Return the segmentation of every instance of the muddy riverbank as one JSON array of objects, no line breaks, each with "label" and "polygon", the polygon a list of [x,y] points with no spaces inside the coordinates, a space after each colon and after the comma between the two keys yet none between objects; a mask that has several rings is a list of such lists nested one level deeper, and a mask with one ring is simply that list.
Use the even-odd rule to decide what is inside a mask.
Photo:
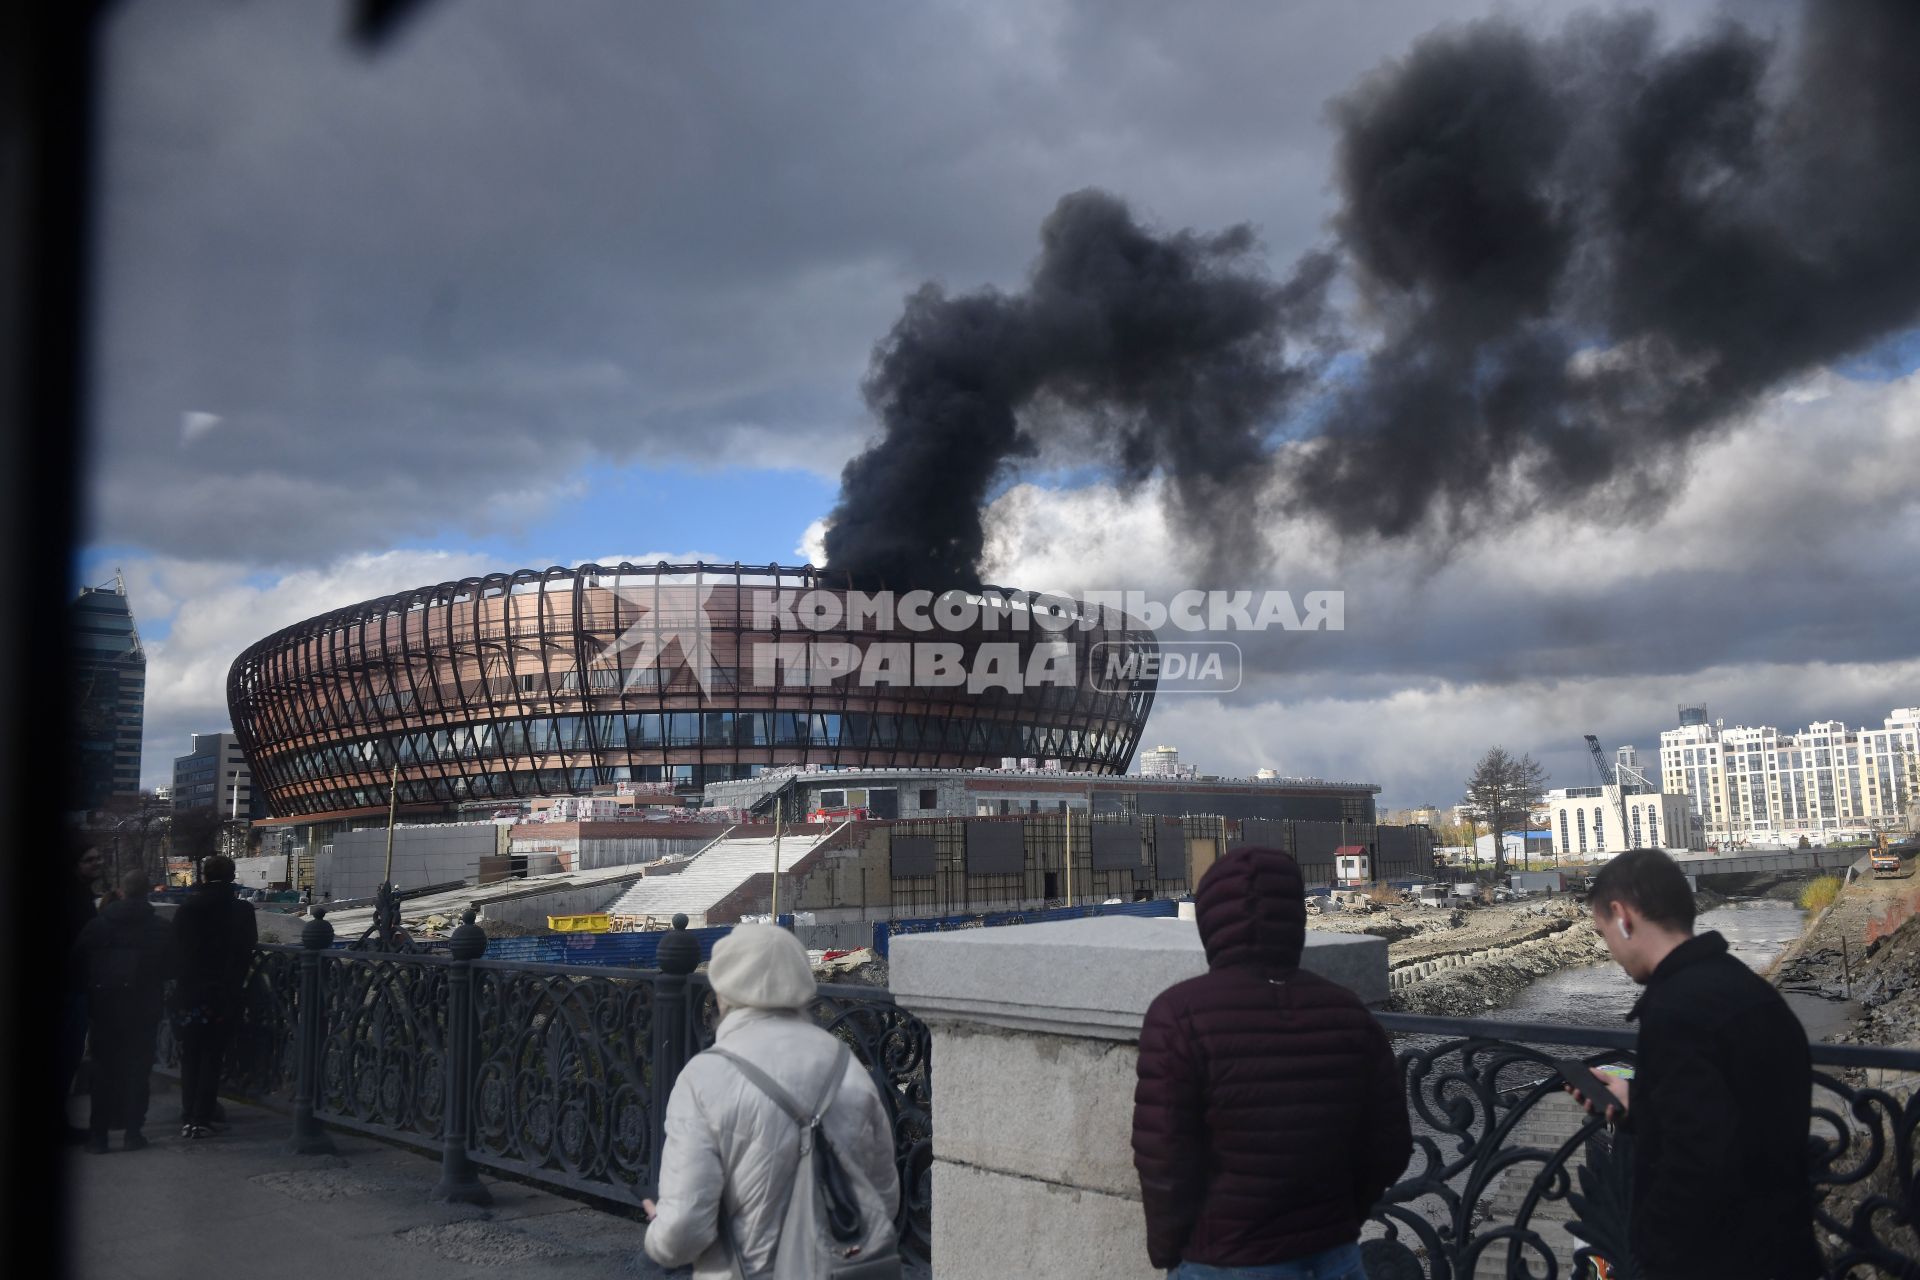
[{"label": "muddy riverbank", "polygon": [[1569,902],[1515,917],[1506,933],[1476,945],[1470,940],[1458,947],[1424,947],[1421,954],[1396,956],[1389,947],[1390,1007],[1399,1011],[1452,1016],[1482,1016],[1503,1009],[1539,980],[1572,968],[1590,968],[1608,960],[1607,952],[1579,907]]},{"label": "muddy riverbank", "polygon": [[1858,1043],[1911,1045],[1920,1042],[1920,927],[1912,923],[1920,909],[1920,877],[1879,880],[1857,876],[1819,916],[1809,922],[1802,936],[1783,952],[1770,975],[1791,1001],[1819,1001],[1837,1009],[1839,1023],[1827,1038]]},{"label": "muddy riverbank", "polygon": [[1507,1003],[1536,980],[1569,967],[1591,965],[1608,957],[1581,908],[1569,897],[1531,898],[1492,906],[1431,908],[1406,905],[1360,913],[1336,912],[1312,918],[1309,927],[1316,930],[1368,933],[1388,940],[1390,1007],[1396,1011],[1459,1016],[1482,1015]]},{"label": "muddy riverbank", "polygon": [[[1482,910],[1480,928],[1453,941],[1445,931],[1426,934],[1412,946],[1390,942],[1391,1009],[1459,1017],[1498,1015],[1526,1020],[1578,1025],[1621,1026],[1640,990],[1611,960],[1583,909],[1570,901],[1551,906],[1516,904]],[[1775,897],[1705,902],[1696,927],[1723,933],[1733,954],[1763,973],[1800,938],[1805,913],[1795,903]],[[1817,996],[1789,991],[1788,998],[1815,1039],[1841,1030],[1851,1010]]]}]

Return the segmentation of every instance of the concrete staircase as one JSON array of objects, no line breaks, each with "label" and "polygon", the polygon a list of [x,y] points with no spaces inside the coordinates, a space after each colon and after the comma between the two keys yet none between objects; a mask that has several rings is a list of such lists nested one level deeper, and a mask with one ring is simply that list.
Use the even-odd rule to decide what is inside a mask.
[{"label": "concrete staircase", "polygon": [[[661,926],[676,913],[686,913],[691,927],[704,926],[707,914],[755,875],[773,873],[775,862],[775,839],[770,836],[719,840],[695,856],[682,870],[662,875],[650,875],[636,882],[608,910],[613,917],[651,918]],[[784,873],[837,832],[837,827],[830,831],[818,828],[786,833],[779,842],[780,866]]]},{"label": "concrete staircase", "polygon": [[[1508,1145],[1554,1150],[1577,1132],[1587,1115],[1569,1095],[1557,1093],[1544,1097],[1516,1126]],[[1556,1253],[1561,1276],[1571,1275],[1571,1255],[1580,1244],[1565,1228],[1573,1216],[1570,1204],[1562,1200],[1541,1202],[1533,1216],[1531,1226]],[[1513,1223],[1541,1167],[1535,1163],[1522,1163],[1506,1173],[1490,1189],[1491,1211],[1498,1224]],[[1500,1280],[1508,1274],[1509,1243],[1494,1243],[1480,1255],[1473,1280]],[[1521,1250],[1522,1274],[1544,1274],[1545,1266],[1533,1251]],[[1582,1154],[1573,1155],[1567,1165],[1570,1175],[1585,1161]]]}]

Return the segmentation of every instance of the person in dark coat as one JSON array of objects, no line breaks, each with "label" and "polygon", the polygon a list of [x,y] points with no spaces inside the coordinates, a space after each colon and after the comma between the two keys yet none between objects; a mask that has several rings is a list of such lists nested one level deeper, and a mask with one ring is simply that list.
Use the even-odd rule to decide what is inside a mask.
[{"label": "person in dark coat", "polygon": [[[74,1090],[75,1078],[85,1054],[88,1031],[88,996],[85,975],[69,964],[56,1043],[56,1082],[61,1116],[65,1116],[67,1100]],[[63,945],[69,957],[85,925],[95,917],[98,882],[104,871],[104,858],[99,849],[90,846],[80,850],[73,861],[73,875],[66,888],[62,905]],[[89,1131],[67,1123],[65,1127],[66,1141],[86,1142]]]},{"label": "person in dark coat", "polygon": [[108,903],[82,930],[73,949],[76,968],[85,975],[90,1003],[90,1029],[94,1075],[91,1083],[88,1151],[105,1154],[111,1129],[123,1129],[125,1149],[136,1150],[149,1145],[142,1132],[147,1112],[157,1029],[163,1010],[163,989],[173,961],[173,932],[148,901],[145,871],[128,872],[120,887],[120,896]]},{"label": "person in dark coat", "polygon": [[202,881],[174,913],[176,985],[174,1019],[181,1057],[182,1137],[198,1139],[210,1136],[219,1113],[217,1095],[223,1060],[240,1016],[242,993],[258,936],[254,905],[234,897],[234,862],[218,855],[202,862]]},{"label": "person in dark coat", "polygon": [[1364,1276],[1356,1240],[1373,1206],[1404,1169],[1412,1152],[1410,1125],[1397,1066],[1384,1031],[1353,992],[1300,968],[1306,918],[1302,877],[1292,856],[1273,848],[1233,851],[1207,872],[1196,892],[1197,920],[1210,971],[1161,992],[1147,1010],[1140,1040],[1132,1144],[1141,1185],[1150,1263],[1181,1277],[1207,1277],[1213,1268],[1242,1268],[1232,1274],[1350,1280]]},{"label": "person in dark coat", "polygon": [[1695,901],[1683,871],[1660,850],[1638,849],[1616,856],[1595,878],[1586,900],[1594,926],[1623,970],[1645,989],[1627,1017],[1639,1021],[1637,1065],[1632,1081],[1610,1081],[1611,1099],[1599,1100],[1632,1135],[1634,1172],[1628,1245],[1652,1280],[1806,1280],[1824,1273],[1814,1234],[1810,1158],[1812,1067],[1805,1031],[1778,991],[1730,953],[1720,933],[1694,934]]}]

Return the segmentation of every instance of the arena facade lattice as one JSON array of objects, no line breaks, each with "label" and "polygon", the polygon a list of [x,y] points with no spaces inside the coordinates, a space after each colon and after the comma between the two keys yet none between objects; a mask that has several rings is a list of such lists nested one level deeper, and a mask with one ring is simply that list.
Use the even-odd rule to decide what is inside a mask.
[{"label": "arena facade lattice", "polygon": [[1000,587],[934,596],[857,591],[842,575],[811,567],[620,563],[504,573],[427,586],[334,610],[278,631],[251,646],[232,664],[227,691],[232,721],[275,818],[387,805],[417,806],[573,794],[620,782],[670,784],[684,791],[782,766],[973,768],[1023,756],[1097,773],[1125,773],[1155,696],[1152,676],[1092,679],[1096,652],[1154,650],[1154,635],[1125,617]]}]

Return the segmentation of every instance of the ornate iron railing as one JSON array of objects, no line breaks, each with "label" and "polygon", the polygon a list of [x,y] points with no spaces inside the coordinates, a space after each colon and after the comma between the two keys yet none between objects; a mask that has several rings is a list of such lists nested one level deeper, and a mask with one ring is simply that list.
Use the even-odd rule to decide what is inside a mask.
[{"label": "ornate iron railing", "polygon": [[660,1122],[651,1089],[656,1064],[651,1048],[656,997],[653,972],[621,969],[571,970],[555,966],[519,966],[483,961],[475,963],[474,1006],[478,1028],[471,1150],[477,1161],[577,1190],[605,1193],[607,1187],[644,1188],[653,1178],[653,1136]]},{"label": "ornate iron railing", "polygon": [[394,1136],[435,1141],[442,1135],[449,1086],[446,1063],[450,960],[429,954],[330,952],[320,958],[320,1076],[314,1111],[326,1121]]},{"label": "ornate iron railing", "polygon": [[[225,1075],[231,1091],[291,1103],[296,1149],[329,1151],[328,1124],[441,1147],[445,1198],[484,1202],[478,1166],[633,1205],[655,1187],[667,1097],[682,1065],[712,1040],[718,1012],[689,937],[663,941],[660,970],[525,965],[483,960],[485,936],[469,922],[444,956],[332,949],[332,927],[316,918],[298,947],[259,947]],[[1633,1062],[1632,1031],[1384,1014],[1380,1019],[1395,1038],[1417,1145],[1408,1173],[1377,1205],[1363,1247],[1372,1279],[1468,1280],[1472,1277],[1585,1280],[1603,1258],[1615,1280],[1641,1275],[1625,1244],[1631,1161],[1626,1142],[1574,1107],[1560,1090],[1551,1063],[1571,1050],[1590,1061]],[[1831,1280],[1920,1276],[1920,1181],[1916,1177],[1920,1051],[1816,1044],[1812,1210]],[[928,1028],[879,988],[823,985],[812,1015],[849,1044],[871,1073],[892,1115],[902,1190],[900,1237],[910,1256],[928,1257],[931,1234],[932,1099]]]},{"label": "ornate iron railing", "polygon": [[[661,946],[661,970],[533,965],[485,961],[485,935],[471,922],[457,930],[447,954],[338,948],[322,911],[306,926],[301,947],[259,946],[223,1074],[223,1087],[237,1095],[290,1105],[297,1150],[330,1152],[329,1125],[441,1148],[441,1195],[452,1200],[486,1202],[478,1165],[561,1188],[633,1204],[655,1190],[667,1097],[688,1056],[712,1043],[717,1010],[705,977],[690,978],[699,948],[678,928],[679,947]],[[824,986],[812,1012],[822,1026],[848,1042],[873,1077],[892,1116],[903,1193],[899,1221],[903,1249],[925,1259],[931,1234],[931,1099],[928,1030],[880,988]],[[178,1065],[171,1034],[162,1033],[161,1064]]]},{"label": "ornate iron railing", "polygon": [[[1627,1212],[1631,1191],[1631,1139],[1578,1109],[1561,1089],[1552,1063],[1571,1046],[1589,1063],[1633,1063],[1636,1038],[1632,1031],[1386,1014],[1380,1019],[1400,1045],[1399,1060],[1417,1138],[1408,1174],[1375,1207],[1375,1237],[1363,1242],[1370,1277],[1459,1280],[1481,1275],[1550,1280],[1593,1276],[1595,1258],[1605,1260],[1613,1280],[1632,1280],[1644,1274],[1627,1248]],[[1920,1100],[1912,1086],[1888,1088],[1886,1076],[1920,1074],[1920,1052],[1866,1046],[1815,1044],[1811,1201],[1830,1280],[1879,1276],[1920,1277],[1920,1252],[1913,1229],[1920,1219],[1915,1140],[1920,1124]]]}]

